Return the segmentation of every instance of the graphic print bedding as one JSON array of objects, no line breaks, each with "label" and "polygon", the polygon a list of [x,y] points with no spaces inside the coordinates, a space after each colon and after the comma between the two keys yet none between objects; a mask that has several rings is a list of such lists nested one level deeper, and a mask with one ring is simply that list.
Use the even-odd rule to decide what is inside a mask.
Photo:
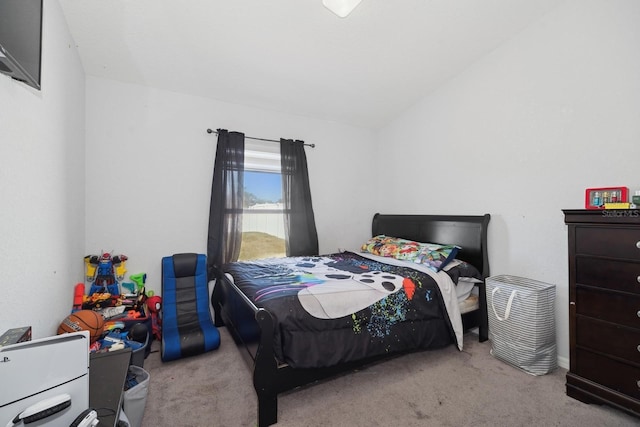
[{"label": "graphic print bedding", "polygon": [[418,349],[432,349],[444,347],[456,341],[461,349],[460,312],[452,313],[457,307],[453,283],[445,272],[436,273],[402,261],[385,259],[374,255],[344,252],[316,257],[294,257],[227,264],[225,268],[228,276],[257,307],[265,308],[275,317],[277,324],[274,340],[277,360],[294,368],[310,368],[323,367],[373,356]]}]

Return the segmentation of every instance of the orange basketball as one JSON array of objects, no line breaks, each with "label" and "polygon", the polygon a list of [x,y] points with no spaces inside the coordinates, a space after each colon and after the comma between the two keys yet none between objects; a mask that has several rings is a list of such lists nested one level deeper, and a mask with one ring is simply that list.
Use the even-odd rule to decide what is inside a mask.
[{"label": "orange basketball", "polygon": [[81,310],[71,314],[64,319],[60,325],[57,332],[59,334],[83,331],[88,331],[90,335],[90,342],[93,343],[103,334],[104,320],[103,315],[91,310]]}]

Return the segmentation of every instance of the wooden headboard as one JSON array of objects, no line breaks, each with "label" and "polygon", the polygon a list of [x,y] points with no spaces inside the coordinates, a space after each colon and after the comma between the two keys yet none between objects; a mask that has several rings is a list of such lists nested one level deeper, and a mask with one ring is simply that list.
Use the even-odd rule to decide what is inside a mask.
[{"label": "wooden headboard", "polygon": [[444,244],[455,244],[462,248],[456,257],[472,264],[482,273],[483,277],[489,277],[489,266],[487,244],[487,230],[491,215],[487,214],[476,216],[419,215],[401,215],[376,213],[373,218],[372,225],[372,235],[386,235],[421,242]]}]

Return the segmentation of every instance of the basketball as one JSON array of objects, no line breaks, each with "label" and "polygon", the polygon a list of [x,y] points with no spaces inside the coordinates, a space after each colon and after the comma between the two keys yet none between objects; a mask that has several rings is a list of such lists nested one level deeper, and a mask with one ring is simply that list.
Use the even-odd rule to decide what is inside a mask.
[{"label": "basketball", "polygon": [[71,314],[64,319],[58,328],[57,334],[59,334],[83,331],[88,331],[90,335],[90,343],[94,343],[103,333],[104,319],[101,314],[91,310],[81,310]]}]

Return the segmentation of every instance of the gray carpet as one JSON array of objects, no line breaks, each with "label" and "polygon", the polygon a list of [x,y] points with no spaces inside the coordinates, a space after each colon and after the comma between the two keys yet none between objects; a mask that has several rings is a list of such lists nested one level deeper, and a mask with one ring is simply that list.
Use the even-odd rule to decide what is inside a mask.
[{"label": "gray carpet", "polygon": [[[460,353],[453,345],[441,350],[414,353],[389,360],[350,374],[280,395],[277,427],[326,426],[573,426],[590,427],[640,425],[640,420],[606,406],[586,405],[565,395],[565,370],[560,369],[543,376],[532,376],[497,360],[489,354],[490,342],[478,343],[476,335],[468,333],[465,337],[465,349]],[[150,374],[149,389],[142,427],[171,426],[216,427],[257,426],[257,404],[248,366],[225,328],[221,328],[221,345],[218,350],[202,355],[165,363],[161,362],[159,352],[155,351],[145,360],[144,367]],[[154,342],[153,350],[159,350],[158,342]]]}]

